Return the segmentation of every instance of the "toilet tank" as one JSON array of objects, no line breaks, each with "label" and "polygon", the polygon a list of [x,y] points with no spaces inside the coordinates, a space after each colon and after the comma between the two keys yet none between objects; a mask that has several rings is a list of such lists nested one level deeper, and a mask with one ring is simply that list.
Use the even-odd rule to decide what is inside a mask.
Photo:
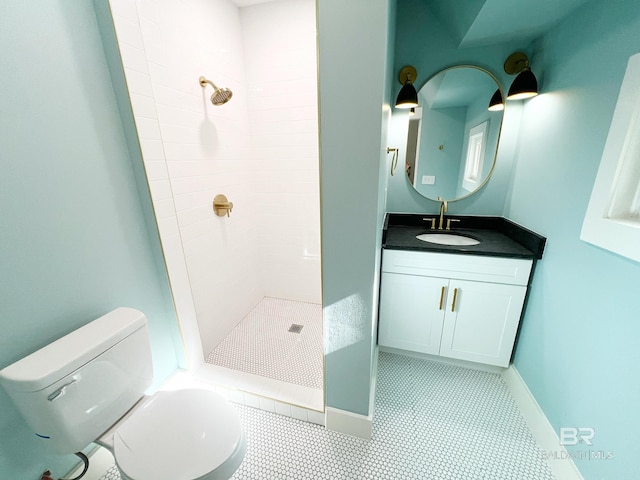
[{"label": "toilet tank", "polygon": [[146,318],[143,313],[135,309],[122,307],[108,313],[5,368],[0,371],[0,383],[7,392],[37,437],[41,439],[50,453],[67,454],[78,452],[95,440],[131,408],[143,395],[145,390],[152,384],[153,372]]}]

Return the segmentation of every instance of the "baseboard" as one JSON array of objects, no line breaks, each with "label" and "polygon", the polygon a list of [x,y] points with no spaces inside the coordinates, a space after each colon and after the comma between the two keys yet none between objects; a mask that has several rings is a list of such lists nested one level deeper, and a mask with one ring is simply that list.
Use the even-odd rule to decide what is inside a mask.
[{"label": "baseboard", "polygon": [[501,374],[506,368],[496,366],[456,359],[445,357],[438,355],[434,355],[394,348],[392,347],[380,346],[379,351],[417,358],[430,361],[477,370],[492,373],[496,373]]},{"label": "baseboard", "polygon": [[370,391],[369,414],[363,415],[331,407],[325,407],[325,427],[330,430],[369,440],[372,436],[372,430],[375,395],[377,383],[378,352],[376,346],[372,368],[372,374]]},{"label": "baseboard", "polygon": [[502,376],[521,412],[545,457],[552,472],[557,479],[568,480],[584,480],[581,474],[565,448],[560,442],[557,434],[524,381],[515,367],[512,365],[507,369],[503,371]]},{"label": "baseboard", "polygon": [[325,407],[325,424],[327,429],[360,438],[367,439],[371,439],[372,433],[372,415],[362,415],[351,412],[330,407]]}]

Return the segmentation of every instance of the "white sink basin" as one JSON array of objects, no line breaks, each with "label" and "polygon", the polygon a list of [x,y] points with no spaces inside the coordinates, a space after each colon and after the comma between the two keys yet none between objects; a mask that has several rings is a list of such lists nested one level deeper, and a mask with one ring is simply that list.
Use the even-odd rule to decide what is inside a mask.
[{"label": "white sink basin", "polygon": [[455,246],[469,246],[481,243],[480,241],[470,237],[453,233],[427,233],[416,236],[417,239],[423,241],[436,244]]}]

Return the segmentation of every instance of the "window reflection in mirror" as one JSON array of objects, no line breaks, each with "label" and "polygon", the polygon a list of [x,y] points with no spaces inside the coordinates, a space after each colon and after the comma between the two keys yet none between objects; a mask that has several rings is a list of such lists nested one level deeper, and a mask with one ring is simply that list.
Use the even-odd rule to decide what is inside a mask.
[{"label": "window reflection in mirror", "polygon": [[467,149],[466,160],[464,168],[464,176],[462,182],[462,188],[468,192],[473,192],[478,188],[479,184],[484,176],[483,168],[485,156],[486,135],[487,133],[489,120],[486,121],[470,129],[467,144]]},{"label": "window reflection in mirror", "polygon": [[487,108],[492,95],[500,87],[496,78],[486,70],[473,66],[457,66],[443,70],[429,79],[418,93],[420,105],[409,119],[406,160],[407,178],[416,191],[426,197],[436,201],[440,197],[449,201],[458,200],[474,193],[486,183],[494,168],[503,115],[503,111],[489,111]]}]

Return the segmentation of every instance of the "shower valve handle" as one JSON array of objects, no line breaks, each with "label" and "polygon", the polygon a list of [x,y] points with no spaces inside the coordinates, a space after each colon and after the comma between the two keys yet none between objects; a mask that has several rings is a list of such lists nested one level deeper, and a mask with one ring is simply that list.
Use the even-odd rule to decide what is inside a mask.
[{"label": "shower valve handle", "polygon": [[228,201],[227,196],[220,194],[214,197],[213,204],[213,210],[217,216],[224,216],[225,214],[229,217],[233,207],[233,203]]}]

